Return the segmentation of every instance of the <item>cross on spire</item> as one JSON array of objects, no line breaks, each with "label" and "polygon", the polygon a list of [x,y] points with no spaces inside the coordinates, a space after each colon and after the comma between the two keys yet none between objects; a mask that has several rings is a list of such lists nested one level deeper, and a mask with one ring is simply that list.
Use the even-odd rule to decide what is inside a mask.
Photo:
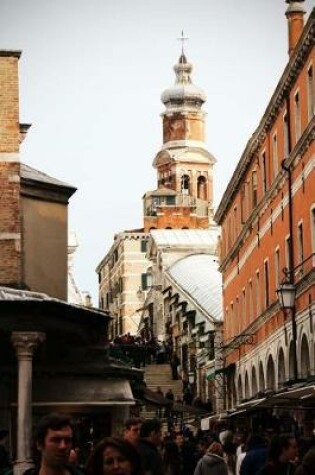
[{"label": "cross on spire", "polygon": [[184,36],[184,32],[182,29],[181,33],[181,37],[180,37],[176,39],[182,42],[182,56],[184,53],[184,42],[189,40],[189,38]]}]

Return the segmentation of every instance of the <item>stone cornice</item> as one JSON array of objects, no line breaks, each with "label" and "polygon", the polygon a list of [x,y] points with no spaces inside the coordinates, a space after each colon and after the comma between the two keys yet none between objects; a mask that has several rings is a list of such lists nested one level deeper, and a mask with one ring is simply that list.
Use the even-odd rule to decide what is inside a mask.
[{"label": "stone cornice", "polygon": [[22,51],[20,50],[0,50],[0,57],[14,57],[19,59],[22,53]]},{"label": "stone cornice", "polygon": [[62,187],[58,185],[43,183],[38,182],[26,179],[22,177],[21,180],[21,194],[26,197],[36,198],[37,199],[50,202],[61,203],[67,205],[71,196],[76,192],[76,188],[72,187]]},{"label": "stone cornice", "polygon": [[270,130],[281,109],[288,94],[292,88],[297,77],[306,61],[310,51],[314,44],[315,26],[315,9],[313,9],[296,48],[289,61],[270,101],[257,129],[249,140],[222,198],[214,217],[215,221],[219,224],[221,224],[224,216],[231,203],[234,196],[238,189],[241,180],[249,165],[260,148],[267,134]]}]

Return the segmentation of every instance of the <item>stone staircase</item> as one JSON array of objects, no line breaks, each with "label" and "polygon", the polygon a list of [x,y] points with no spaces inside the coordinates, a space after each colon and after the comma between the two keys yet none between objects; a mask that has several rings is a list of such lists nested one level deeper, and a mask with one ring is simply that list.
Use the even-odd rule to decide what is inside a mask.
[{"label": "stone staircase", "polygon": [[[164,394],[171,388],[173,392],[175,397],[175,401],[178,396],[182,397],[182,382],[180,379],[176,380],[172,380],[171,368],[169,364],[150,364],[145,367],[144,379],[149,390],[156,391],[157,387],[160,387]],[[149,404],[149,403],[142,407],[141,413],[141,417],[147,419],[151,418],[156,417],[158,407]],[[162,412],[164,413],[164,409]]]}]

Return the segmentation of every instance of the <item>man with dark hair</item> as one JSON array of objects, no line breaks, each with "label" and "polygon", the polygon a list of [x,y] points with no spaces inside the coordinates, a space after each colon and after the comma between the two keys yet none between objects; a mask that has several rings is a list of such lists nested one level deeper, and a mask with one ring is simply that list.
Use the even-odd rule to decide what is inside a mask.
[{"label": "man with dark hair", "polygon": [[73,444],[74,429],[70,417],[63,414],[53,413],[43,417],[39,422],[35,429],[34,436],[34,444],[35,458],[34,456],[35,467],[27,470],[23,475],[58,475],[63,474],[78,475],[82,473],[69,463],[69,457]]},{"label": "man with dark hair", "polygon": [[143,420],[140,418],[134,418],[127,419],[124,425],[124,429],[123,438],[128,441],[133,445],[137,445],[138,442],[140,437],[140,430],[143,423]]},{"label": "man with dark hair", "polygon": [[137,449],[138,449],[142,457],[143,461],[143,465],[146,475],[164,475],[163,464],[162,458],[158,450],[158,448],[161,442],[161,422],[157,419],[149,419],[144,422],[141,427],[140,434],[140,439],[137,445]]}]

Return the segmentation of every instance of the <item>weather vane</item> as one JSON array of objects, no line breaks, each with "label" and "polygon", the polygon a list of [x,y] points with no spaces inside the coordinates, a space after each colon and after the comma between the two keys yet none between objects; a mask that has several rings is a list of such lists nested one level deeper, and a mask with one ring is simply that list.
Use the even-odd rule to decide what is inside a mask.
[{"label": "weather vane", "polygon": [[184,42],[189,40],[189,38],[184,36],[184,32],[182,29],[181,36],[182,37],[176,39],[182,42],[182,54],[184,54]]}]

